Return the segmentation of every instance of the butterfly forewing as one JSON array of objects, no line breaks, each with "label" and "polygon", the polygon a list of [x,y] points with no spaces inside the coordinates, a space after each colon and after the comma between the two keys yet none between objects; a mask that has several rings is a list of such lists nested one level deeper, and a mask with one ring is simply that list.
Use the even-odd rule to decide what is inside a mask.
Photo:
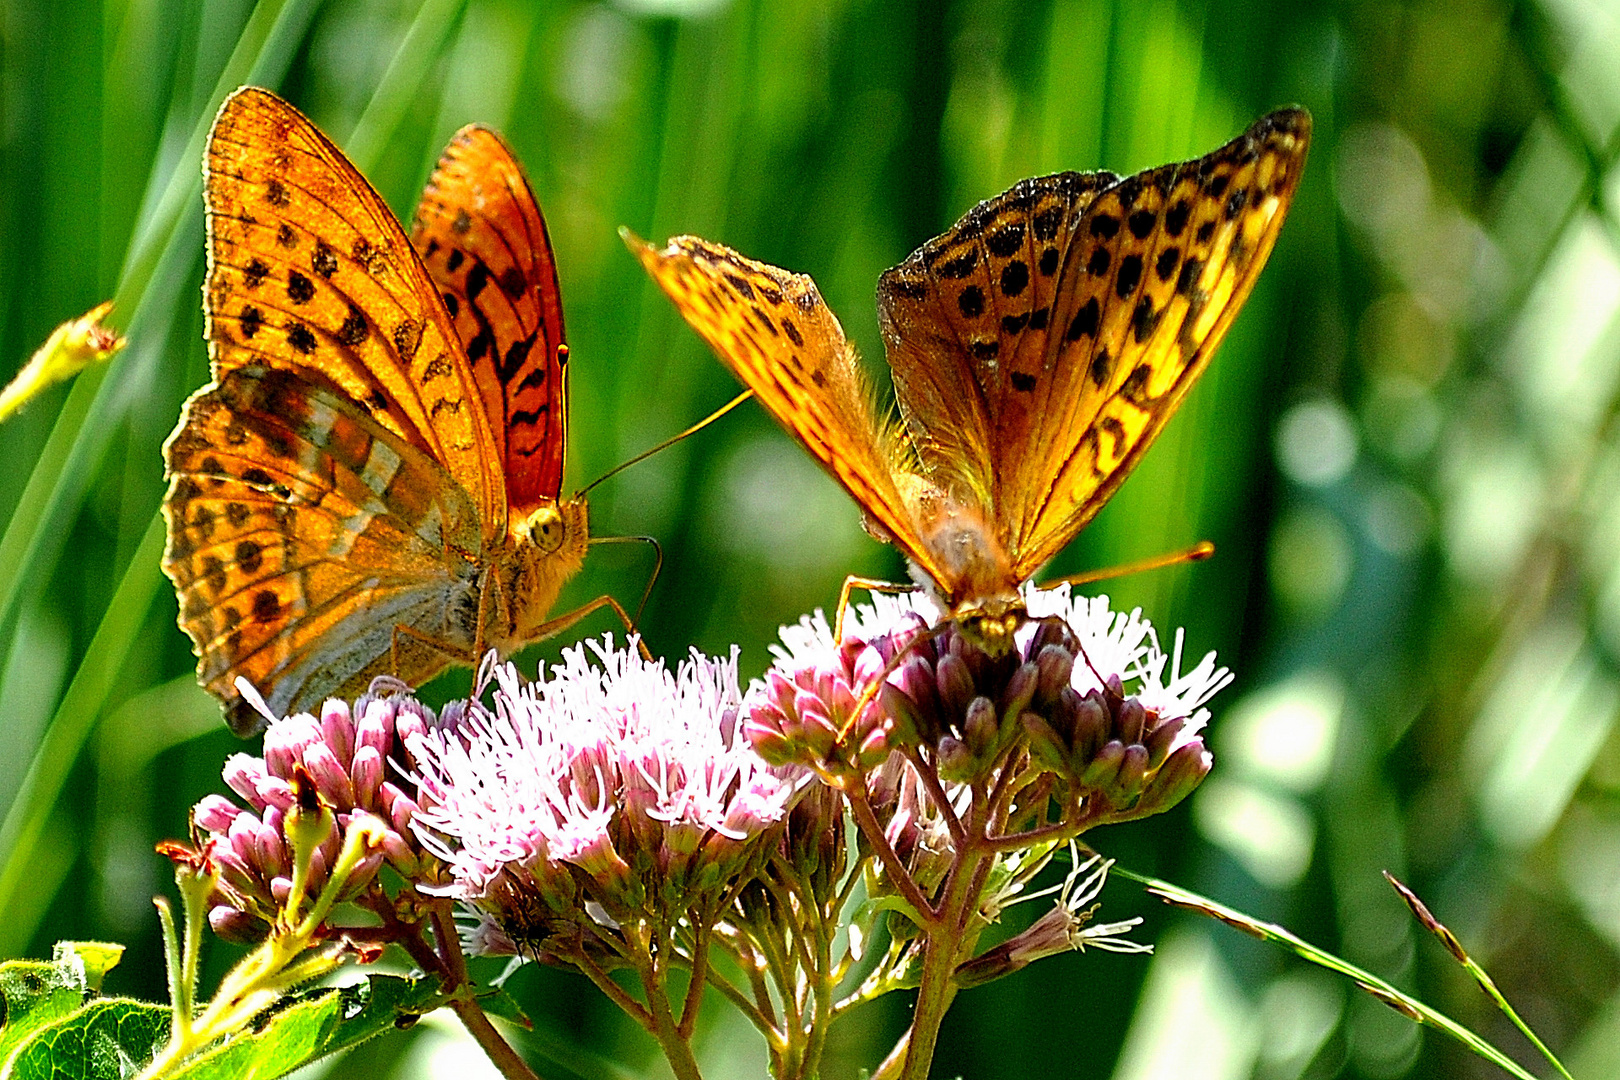
[{"label": "butterfly forewing", "polygon": [[1201,374],[1250,291],[1277,238],[1301,174],[1309,139],[1309,117],[1301,110],[1287,108],[1264,117],[1237,139],[1201,159],[1137,174],[1099,195],[1080,219],[1064,264],[1046,347],[1049,379],[1037,389],[1039,422],[1030,430],[1031,447],[1002,490],[996,513],[1019,578],[1026,578],[1066,545],[1121,484]]},{"label": "butterfly forewing", "polygon": [[633,251],[688,322],[779,423],[791,432],[860,505],[871,523],[932,574],[936,568],[916,534],[915,525],[895,481],[901,452],[892,433],[877,420],[870,390],[851,345],[811,279],[742,256],[728,248],[694,237],[674,237],[663,251],[627,236]]},{"label": "butterfly forewing", "polygon": [[471,496],[490,535],[504,532],[506,507],[504,483],[489,421],[476,399],[477,385],[438,292],[386,204],[332,143],[292,106],[263,90],[248,87],[227,98],[212,129],[205,165],[205,209],[210,244],[206,291],[207,333],[215,377],[251,363],[310,372],[358,403],[401,440],[426,449]]},{"label": "butterfly forewing", "polygon": [[[201,681],[225,701],[228,722],[244,734],[260,720],[238,694],[237,678],[247,678],[278,715],[317,707],[327,695],[355,696],[381,673],[418,683],[455,661],[468,662],[486,645],[507,653],[545,633],[547,612],[563,582],[579,568],[589,539],[583,500],[559,503],[548,518],[538,508],[558,494],[563,458],[562,320],[549,244],[526,179],[499,139],[477,128],[460,133],[430,187],[419,233],[438,259],[438,284],[381,198],[333,144],[291,106],[266,91],[247,87],[226,99],[211,134],[204,168],[209,260],[204,299],[214,381],[191,398],[164,450],[171,485],[164,506],[169,538],[163,565],[180,595],[180,624],[194,641]],[[475,371],[457,331],[463,327],[483,361]]]},{"label": "butterfly forewing", "polygon": [[519,517],[560,496],[566,440],[566,354],[562,306],[555,262],[543,217],[522,169],[500,137],[486,128],[471,125],[454,136],[428,182],[410,234],[452,317],[484,401],[507,480],[507,496],[514,514]]}]

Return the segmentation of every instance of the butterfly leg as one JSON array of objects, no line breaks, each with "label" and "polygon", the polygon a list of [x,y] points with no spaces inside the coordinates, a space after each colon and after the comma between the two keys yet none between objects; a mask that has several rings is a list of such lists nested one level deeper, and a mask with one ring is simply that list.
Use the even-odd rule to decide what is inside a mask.
[{"label": "butterfly leg", "polygon": [[479,599],[474,639],[474,656],[481,656],[483,652],[484,635],[488,598],[493,592],[501,626],[511,627],[514,623],[509,596],[502,586],[500,577],[493,572],[493,567],[487,567],[481,576],[479,588]]},{"label": "butterfly leg", "polygon": [[952,623],[947,619],[924,631],[899,650],[871,680],[858,697],[849,712],[847,721],[839,733],[839,739],[845,738],[857,720],[874,701],[881,688],[892,673],[896,671],[919,643],[933,641]]},{"label": "butterfly leg", "polygon": [[[604,607],[610,607],[620,619],[629,635],[635,635],[639,633],[627,612],[614,597],[605,594],[577,608],[544,623],[536,629],[533,640],[540,640],[554,636],[568,629],[590,614]],[[638,647],[644,659],[650,662],[653,658],[644,642],[638,638]]]},{"label": "butterfly leg", "polygon": [[863,589],[869,592],[897,594],[917,591],[917,585],[909,583],[898,583],[850,575],[843,584],[836,612],[834,640],[841,643],[843,639],[843,625],[846,611],[850,602],[850,593],[856,589]]}]

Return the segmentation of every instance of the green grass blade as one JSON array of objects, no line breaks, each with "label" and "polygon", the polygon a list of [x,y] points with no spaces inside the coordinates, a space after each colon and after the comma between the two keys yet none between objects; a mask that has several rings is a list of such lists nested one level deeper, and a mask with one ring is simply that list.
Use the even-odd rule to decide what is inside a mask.
[{"label": "green grass blade", "polygon": [[1538,1080],[1497,1048],[1467,1028],[1369,972],[1305,941],[1277,924],[1261,921],[1198,894],[1158,879],[1136,874],[1115,865],[1113,873],[1145,885],[1149,893],[1170,904],[1212,918],[1258,938],[1285,946],[1307,961],[1351,978],[1365,991],[1415,1022],[1441,1031],[1460,1042],[1470,1050],[1521,1080]]},{"label": "green grass blade", "polygon": [[[124,404],[115,388],[140,350],[131,348],[131,357],[112,369],[94,369],[75,381],[0,543],[0,628],[10,622],[24,582],[47,579],[67,532],[63,524],[77,514],[87,486],[116,429]],[[136,344],[144,330],[149,300],[172,308],[172,297],[157,297],[150,288],[154,280],[174,282],[196,258],[198,169],[177,168],[146,222],[138,227],[121,275],[115,314],[127,318],[130,337]],[[219,79],[208,110],[195,124],[183,161],[198,161],[216,107],[228,91],[244,78],[280,80],[319,5],[315,0],[261,0]],[[114,385],[106,381],[116,371]]]},{"label": "green grass blade", "polygon": [[406,113],[421,83],[445,50],[451,34],[465,9],[466,0],[425,0],[404,37],[346,144],[345,152],[363,173],[375,164]]},{"label": "green grass blade", "polygon": [[[142,541],[131,560],[86,653],[46,731],[18,794],[0,827],[0,911],[15,912],[18,891],[30,887],[29,872],[35,848],[43,835],[60,793],[115,684],[163,580],[158,569],[165,533],[162,515],[154,514]],[[0,954],[14,954],[31,938],[35,927],[10,920],[0,927]]]}]

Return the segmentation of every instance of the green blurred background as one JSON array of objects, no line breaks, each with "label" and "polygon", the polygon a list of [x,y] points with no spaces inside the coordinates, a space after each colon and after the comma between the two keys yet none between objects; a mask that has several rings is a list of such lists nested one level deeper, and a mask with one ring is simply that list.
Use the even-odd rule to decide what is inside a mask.
[{"label": "green blurred background", "polygon": [[[402,215],[452,130],[475,119],[503,130],[529,169],[558,251],[573,358],[571,488],[716,408],[736,390],[617,241],[620,223],[652,238],[693,231],[814,277],[867,358],[880,357],[872,290],[879,272],[1019,177],[1063,168],[1135,170],[1208,151],[1272,106],[1302,102],[1316,118],[1314,153],[1280,245],[1217,362],[1135,476],[1050,572],[1070,572],[1214,539],[1213,562],[1109,583],[1116,603],[1186,632],[1190,658],[1216,648],[1238,679],[1215,703],[1213,777],[1175,814],[1093,837],[1107,854],[1299,931],[1478,1028],[1527,1063],[1528,1050],[1379,879],[1388,868],[1423,894],[1581,1080],[1620,1075],[1620,224],[1620,7],[1584,0],[1145,0],[848,0],[627,0],[530,5],[512,0],[4,0],[0,10],[0,376],[8,376],[56,324],[115,294],[132,344],[113,365],[48,393],[0,431],[0,954],[44,956],[58,937],[109,937],[132,946],[112,988],[158,999],[164,992],[151,896],[170,885],[152,842],[178,834],[235,744],[200,689],[159,561],[160,444],[206,369],[201,333],[200,141],[223,93],[248,80],[280,90],[344,145]],[[1068,955],[960,997],[945,1028],[937,1076],[1105,1078],[1480,1077],[1500,1074],[1343,984],[1232,931],[1157,907],[1121,879],[1106,892],[1104,918],[1142,913],[1157,956]],[[592,492],[593,532],[659,536],[668,558],[643,624],[655,652],[741,647],[745,675],[762,671],[776,626],[833,601],[845,573],[900,575],[895,554],[862,536],[854,506],[752,405]],[[575,977],[528,968],[512,984],[539,1024],[520,1044],[547,1077],[662,1075],[653,1047]],[[332,1074],[479,1076],[477,1053],[435,1022],[365,1047]],[[834,1032],[828,1078],[877,1063],[906,1020],[900,1000],[859,1013]],[[644,548],[597,548],[562,605],[609,590],[633,606],[651,564]],[[699,1047],[711,1077],[758,1077],[763,1061],[752,1032],[715,1007]],[[431,689],[466,692],[464,673]]]}]

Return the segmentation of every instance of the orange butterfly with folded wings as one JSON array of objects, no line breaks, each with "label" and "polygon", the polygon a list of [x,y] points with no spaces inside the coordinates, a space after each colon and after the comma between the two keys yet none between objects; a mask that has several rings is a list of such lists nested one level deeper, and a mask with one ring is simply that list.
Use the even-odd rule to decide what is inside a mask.
[{"label": "orange butterfly with folded wings", "polygon": [[395,674],[415,686],[454,662],[472,663],[486,647],[505,653],[561,631],[592,610],[609,605],[630,626],[629,616],[607,595],[555,619],[546,618],[563,584],[580,570],[589,541],[586,501],[561,497],[567,417],[567,355],[556,270],[543,219],[520,165],[495,133],[473,125],[454,136],[426,187],[410,239],[379,195],[332,142],[291,105],[267,91],[248,86],[225,100],[213,127],[204,164],[209,265],[204,288],[212,382],[190,398],[164,450],[170,485],[164,504],[169,536],[163,566],[180,594],[180,625],[194,641],[200,681],[223,700],[232,730],[245,734],[261,721],[234,683],[245,676],[276,715],[317,707],[326,696],[355,696],[378,674]]},{"label": "orange butterfly with folded wings", "polygon": [[1304,166],[1311,123],[1303,109],[1283,109],[1262,118],[1235,140],[1203,157],[1122,178],[1110,173],[1064,173],[1026,180],[980,205],[878,280],[878,310],[901,421],[881,421],[859,361],[813,281],[692,236],[677,237],[661,250],[624,234],[643,265],[723,362],[860,505],[869,532],[899,548],[947,618],[992,652],[1004,651],[1026,614],[1020,588],[1087,524],[1128,475],[1209,362],[1274,246]]}]

